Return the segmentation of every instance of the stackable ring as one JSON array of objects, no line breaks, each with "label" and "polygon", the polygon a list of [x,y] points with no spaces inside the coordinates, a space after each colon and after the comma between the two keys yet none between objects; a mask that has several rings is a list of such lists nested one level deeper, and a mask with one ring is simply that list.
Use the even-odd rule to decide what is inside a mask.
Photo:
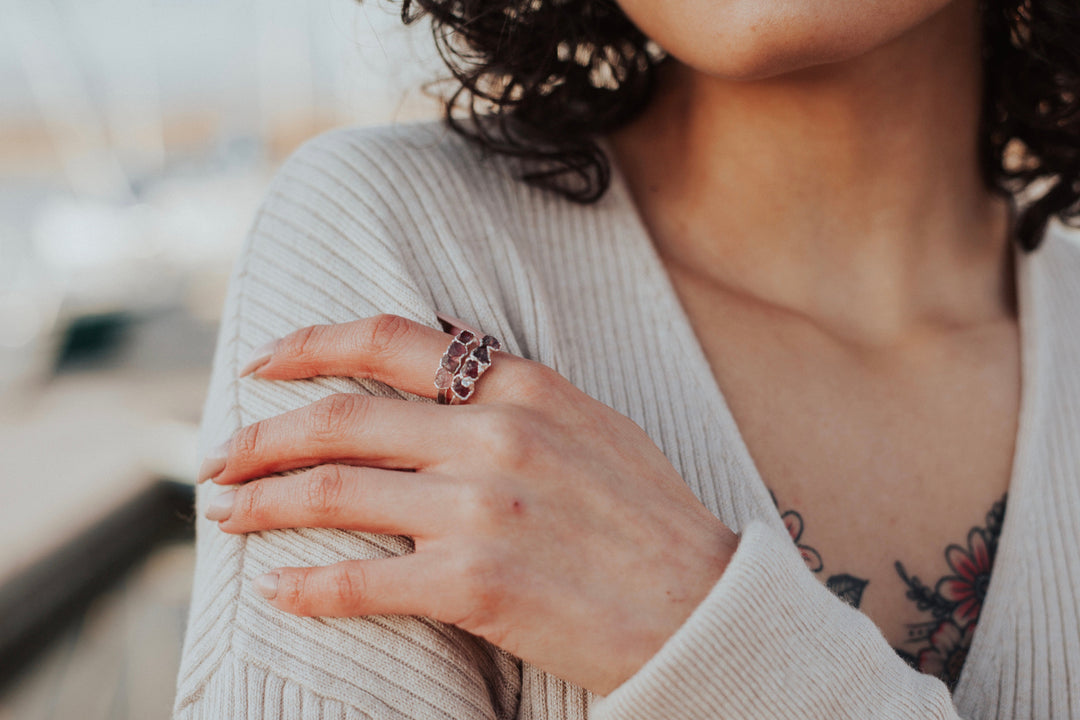
[{"label": "stackable ring", "polygon": [[448,404],[454,405],[466,402],[474,393],[476,383],[492,364],[492,353],[501,350],[501,342],[492,335],[485,335],[480,342],[461,363],[459,368],[452,378],[449,391],[447,395]]},{"label": "stackable ring", "polygon": [[438,391],[437,400],[439,404],[450,404],[449,394],[454,379],[466,358],[470,356],[472,351],[479,347],[481,342],[474,333],[468,330],[461,330],[450,343],[443,355],[435,375],[434,384]]},{"label": "stackable ring", "polygon": [[476,333],[469,330],[460,330],[450,343],[442,357],[434,379],[438,403],[455,405],[466,402],[475,392],[475,384],[492,363],[492,352],[502,349],[500,340],[488,334],[479,339]]}]

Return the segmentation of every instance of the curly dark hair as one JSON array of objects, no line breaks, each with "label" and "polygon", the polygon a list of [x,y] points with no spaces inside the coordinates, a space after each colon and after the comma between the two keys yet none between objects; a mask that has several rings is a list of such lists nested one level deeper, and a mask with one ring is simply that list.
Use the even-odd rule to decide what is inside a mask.
[{"label": "curly dark hair", "polygon": [[[585,204],[598,200],[610,185],[611,165],[594,137],[614,130],[635,118],[650,100],[657,69],[667,56],[631,22],[613,0],[402,0],[401,16],[406,25],[429,16],[438,50],[457,84],[445,101],[445,118],[453,129],[489,151],[523,159],[522,180]],[[1028,252],[1038,247],[1047,223],[1054,215],[1071,225],[1080,225],[1080,7],[1075,0],[981,0],[984,82],[980,136],[980,169],[988,188],[1017,201],[1015,240]]]}]

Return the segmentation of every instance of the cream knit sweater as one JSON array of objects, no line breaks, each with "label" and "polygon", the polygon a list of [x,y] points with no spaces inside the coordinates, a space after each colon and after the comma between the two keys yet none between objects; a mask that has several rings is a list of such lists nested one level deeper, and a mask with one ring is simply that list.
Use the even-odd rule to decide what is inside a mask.
[{"label": "cream knit sweater", "polygon": [[309,142],[288,161],[274,180],[234,270],[221,328],[201,437],[203,451],[244,425],[312,402],[334,391],[399,395],[385,386],[335,377],[284,383],[234,376],[250,349],[307,324],[340,322],[380,312],[393,312],[436,327],[435,309],[461,317],[502,338],[507,350],[550,365],[583,390],[635,420],[656,441],[703,503],[743,537],[736,556],[708,597],[654,658],[614,693],[601,699],[530,666],[473,636],[425,618],[386,616],[349,619],[299,618],[277,611],[251,591],[250,579],[277,566],[322,564],[409,551],[405,538],[308,529],[227,536],[200,516],[215,486],[198,490],[198,562],[175,708],[177,720],[327,720],[367,718],[685,720],[728,718],[1080,718],[1080,247],[1062,226],[1054,226],[1035,255],[1017,253],[1022,352],[1022,405],[1009,502],[990,588],[960,683],[951,697],[943,684],[904,665],[869,619],[831,594],[805,566],[777,514],[619,174],[597,205],[578,206],[515,180],[512,159],[486,158],[435,122],[416,125],[335,131]]}]

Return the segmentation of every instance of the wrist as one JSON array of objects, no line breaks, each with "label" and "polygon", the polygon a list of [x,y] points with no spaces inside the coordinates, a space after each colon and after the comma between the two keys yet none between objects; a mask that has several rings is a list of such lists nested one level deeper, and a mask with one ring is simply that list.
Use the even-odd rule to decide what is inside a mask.
[{"label": "wrist", "polygon": [[681,542],[678,558],[669,563],[669,569],[673,571],[662,578],[654,578],[651,587],[642,593],[654,598],[653,611],[649,618],[639,618],[637,622],[638,630],[648,627],[648,632],[626,633],[637,637],[633,649],[624,645],[612,667],[613,671],[602,686],[593,689],[602,695],[608,694],[628,680],[649,662],[678,631],[714,589],[738,548],[739,536],[713,517],[695,534],[692,543]]}]

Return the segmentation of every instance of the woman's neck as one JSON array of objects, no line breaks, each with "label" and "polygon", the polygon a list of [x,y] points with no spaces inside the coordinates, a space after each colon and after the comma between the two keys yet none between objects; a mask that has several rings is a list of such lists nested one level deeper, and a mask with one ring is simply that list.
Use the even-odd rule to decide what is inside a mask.
[{"label": "woman's neck", "polygon": [[980,106],[980,33],[973,2],[959,0],[911,32],[856,59],[765,80],[739,82],[709,77],[671,59],[659,71],[658,93],[643,116],[611,137],[616,157],[660,252],[671,268],[695,282],[794,312],[860,344],[885,345],[919,327],[968,325],[1014,313],[1006,202],[984,187],[978,169],[978,129]]}]

